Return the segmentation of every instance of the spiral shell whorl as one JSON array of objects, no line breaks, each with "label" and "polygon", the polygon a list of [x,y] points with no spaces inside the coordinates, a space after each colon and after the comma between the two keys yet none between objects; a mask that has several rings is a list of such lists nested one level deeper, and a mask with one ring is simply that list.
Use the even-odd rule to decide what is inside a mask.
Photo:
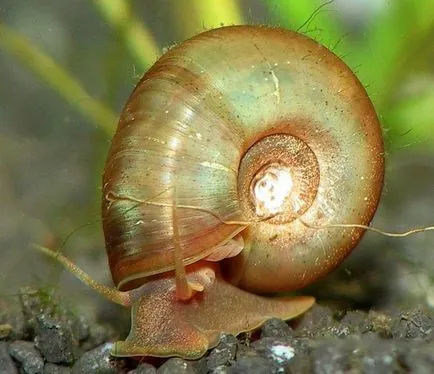
[{"label": "spiral shell whorl", "polygon": [[[254,223],[242,232],[247,247],[237,258],[225,260],[225,275],[245,288],[260,291],[273,291],[299,288],[337,265],[357,243],[363,232],[358,229],[309,229],[300,220],[316,225],[336,223],[370,223],[381,191],[383,168],[381,131],[372,105],[360,83],[343,62],[325,48],[308,38],[287,30],[250,26],[235,26],[213,30],[199,35],[169,51],[145,75],[131,96],[121,117],[104,173],[103,217],[106,245],[114,281],[120,286],[132,279],[173,269],[173,242],[171,228],[171,187],[176,186],[176,204],[208,209],[224,219],[257,221],[264,216],[251,201],[253,184],[278,177],[293,184],[283,194],[284,212],[266,221]],[[181,208],[178,215],[185,264],[195,262],[245,228],[239,225],[226,225],[205,211]],[[161,205],[139,203],[151,200]]]}]

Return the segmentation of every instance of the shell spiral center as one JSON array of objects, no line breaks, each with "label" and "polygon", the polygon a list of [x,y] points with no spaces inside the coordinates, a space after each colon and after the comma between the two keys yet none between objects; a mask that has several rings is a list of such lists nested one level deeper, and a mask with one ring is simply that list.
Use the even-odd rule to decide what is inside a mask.
[{"label": "shell spiral center", "polygon": [[242,158],[239,169],[238,180],[240,199],[243,210],[251,220],[266,219],[271,224],[281,224],[292,221],[301,216],[312,205],[317,193],[320,175],[317,158],[309,146],[299,138],[288,134],[277,134],[264,137],[249,148]]}]

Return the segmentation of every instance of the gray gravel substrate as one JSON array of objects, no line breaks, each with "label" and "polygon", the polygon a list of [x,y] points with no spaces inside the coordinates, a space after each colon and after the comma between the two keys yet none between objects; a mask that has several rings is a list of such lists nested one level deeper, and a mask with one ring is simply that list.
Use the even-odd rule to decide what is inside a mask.
[{"label": "gray gravel substrate", "polygon": [[238,337],[224,334],[219,344],[200,360],[188,361],[178,358],[145,362],[131,359],[117,359],[110,357],[109,352],[114,335],[111,329],[101,325],[91,325],[81,317],[77,317],[61,307],[45,294],[39,291],[25,292],[21,296],[21,312],[0,313],[0,324],[0,373],[30,373],[35,374],[62,373],[126,373],[130,374],[177,373],[356,373],[434,373],[434,313],[421,309],[386,313],[357,311],[336,311],[318,304],[303,316],[289,324],[277,319],[270,320],[258,331],[253,334],[244,334]]}]

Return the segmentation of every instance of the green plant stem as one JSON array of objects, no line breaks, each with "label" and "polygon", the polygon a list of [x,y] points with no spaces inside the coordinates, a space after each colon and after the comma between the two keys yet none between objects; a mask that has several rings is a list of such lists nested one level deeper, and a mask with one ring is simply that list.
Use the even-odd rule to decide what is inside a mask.
[{"label": "green plant stem", "polygon": [[57,92],[69,103],[73,106],[88,119],[98,125],[105,134],[111,137],[114,131],[117,120],[117,116],[111,109],[101,102],[91,97],[76,78],[37,48],[32,45],[32,43],[5,25],[0,23],[0,46],[13,55],[48,85]]},{"label": "green plant stem", "polygon": [[237,0],[232,0],[185,0],[181,1],[177,0],[172,0],[170,8],[174,13],[173,17],[176,21],[179,32],[183,39],[188,38],[203,31],[224,25],[234,25],[243,24],[244,20]]},{"label": "green plant stem", "polygon": [[94,0],[93,2],[98,10],[119,34],[138,65],[141,71],[145,71],[148,67],[154,63],[161,53],[152,35],[145,27],[141,21],[135,16],[131,10],[130,1],[124,0]]}]

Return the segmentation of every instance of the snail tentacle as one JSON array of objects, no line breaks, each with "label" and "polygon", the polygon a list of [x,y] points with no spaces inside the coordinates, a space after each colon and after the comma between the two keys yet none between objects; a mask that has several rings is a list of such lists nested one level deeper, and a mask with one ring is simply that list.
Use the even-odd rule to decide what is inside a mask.
[{"label": "snail tentacle", "polygon": [[131,306],[131,298],[129,292],[124,292],[120,291],[113,287],[109,287],[100,283],[96,281],[84,271],[75,264],[60,252],[51,249],[37,244],[33,244],[33,247],[38,250],[52,258],[58,261],[63,267],[74,275],[85,284],[94,290],[102,296],[110,301],[123,306],[127,307]]},{"label": "snail tentacle", "polygon": [[174,251],[175,274],[176,284],[176,295],[179,300],[186,301],[191,299],[195,292],[202,292],[204,288],[199,282],[190,281],[187,279],[185,267],[182,260],[183,258],[180,240],[177,211],[176,198],[176,187],[173,188],[172,207],[172,227],[173,231]]}]

